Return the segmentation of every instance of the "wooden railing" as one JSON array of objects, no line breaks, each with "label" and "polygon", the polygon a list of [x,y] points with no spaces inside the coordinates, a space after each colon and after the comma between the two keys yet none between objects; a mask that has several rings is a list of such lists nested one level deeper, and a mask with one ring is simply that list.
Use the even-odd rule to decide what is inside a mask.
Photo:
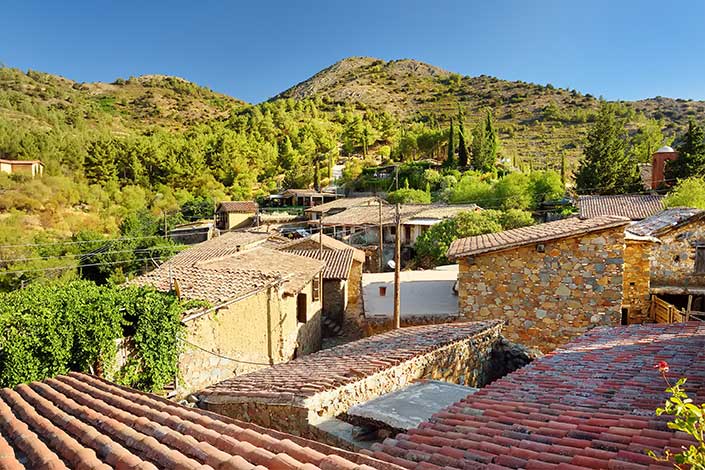
[{"label": "wooden railing", "polygon": [[679,309],[675,306],[659,298],[655,295],[652,295],[651,308],[651,318],[657,323],[675,323],[693,320],[702,320],[697,314],[701,312],[689,312]]}]

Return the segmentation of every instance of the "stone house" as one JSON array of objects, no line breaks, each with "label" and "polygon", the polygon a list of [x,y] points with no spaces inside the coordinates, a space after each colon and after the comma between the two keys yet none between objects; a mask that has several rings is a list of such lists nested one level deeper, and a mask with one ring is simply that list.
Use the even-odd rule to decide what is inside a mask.
[{"label": "stone house", "polygon": [[38,160],[16,160],[0,159],[0,173],[15,174],[30,176],[32,178],[39,176],[39,177],[43,176],[44,164]]},{"label": "stone house", "polygon": [[365,267],[366,257],[365,252],[341,241],[324,234],[314,234],[308,237],[298,239],[291,241],[280,247],[280,249],[287,250],[319,250],[322,238],[323,251],[341,251],[352,250],[352,262],[347,279],[347,304],[355,304],[361,299],[361,286],[362,274]]},{"label": "stone house", "polygon": [[323,315],[324,323],[330,325],[331,329],[334,325],[342,326],[349,301],[349,282],[353,265],[353,250],[326,250],[320,251],[316,249],[312,250],[285,250],[289,253],[314,259],[321,260],[325,263],[325,268],[322,273],[323,287]]},{"label": "stone house", "polygon": [[621,316],[624,252],[624,228],[630,221],[624,217],[606,216],[584,220],[573,218],[456,240],[449,246],[448,257],[459,262],[458,287],[459,311],[470,320],[502,319],[506,322],[504,334],[509,340],[549,352],[595,326],[619,324]]},{"label": "stone house", "polygon": [[[650,297],[657,297],[689,313],[699,315],[705,311],[705,211],[691,208],[672,208],[633,224],[627,228],[628,237],[648,241],[634,241],[634,251],[639,253],[640,261],[632,261],[641,268],[624,280],[634,284],[635,290],[631,297],[638,297],[639,303],[629,311],[629,318],[635,321],[651,321],[655,320],[649,311]],[[644,278],[644,272],[648,272],[648,284]]]},{"label": "stone house", "polygon": [[218,204],[215,213],[216,228],[220,230],[230,230],[251,227],[256,225],[259,206],[255,201],[226,201]]},{"label": "stone house", "polygon": [[162,291],[174,291],[183,299],[206,301],[208,305],[189,312],[182,320],[186,328],[185,349],[179,361],[180,375],[176,389],[180,396],[233,376],[286,361],[319,350],[321,345],[322,297],[320,278],[324,265],[322,261],[260,246],[224,254],[216,244],[210,252],[202,249],[197,253],[188,255],[187,250],[148,274],[139,277],[130,282],[139,285],[150,285]]},{"label": "stone house", "polygon": [[224,381],[197,393],[199,407],[216,413],[335,445],[348,447],[350,443],[338,439],[340,430],[351,426],[338,419],[352,406],[400,389],[413,382],[423,379],[432,379],[477,387],[485,386],[493,376],[492,355],[496,345],[501,342],[502,322],[489,321],[420,326],[398,329],[342,345]]}]

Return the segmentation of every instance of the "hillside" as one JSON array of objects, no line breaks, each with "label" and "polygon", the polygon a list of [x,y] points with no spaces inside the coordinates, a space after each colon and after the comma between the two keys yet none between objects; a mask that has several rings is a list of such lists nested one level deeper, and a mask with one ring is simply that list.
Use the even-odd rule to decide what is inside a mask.
[{"label": "hillside", "polygon": [[13,68],[0,68],[0,119],[7,119],[22,125],[47,130],[58,125],[81,126],[97,129],[105,129],[117,133],[156,127],[167,129],[183,129],[194,124],[228,115],[233,108],[241,106],[246,103],[229,96],[217,93],[180,78],[160,75],[150,75],[126,79],[118,79],[111,83],[80,83],[60,76],[34,71],[23,72]]},{"label": "hillside", "polygon": [[[406,59],[389,61],[366,57],[352,57],[341,61],[325,69],[308,79],[283,92],[275,98],[293,98],[298,99],[319,97],[333,104],[353,103],[360,109],[386,110],[408,121],[431,115],[446,119],[457,114],[459,108],[463,110],[468,125],[477,120],[486,107],[491,108],[502,135],[502,143],[506,154],[541,165],[546,159],[555,160],[563,154],[573,159],[580,155],[582,142],[592,112],[598,107],[598,98],[575,91],[517,81],[508,81],[486,76],[471,77],[459,75],[418,61]],[[681,130],[690,116],[705,121],[705,102],[658,97],[634,102],[623,102],[626,113],[642,113],[648,118],[661,120],[664,134],[671,137]]]}]

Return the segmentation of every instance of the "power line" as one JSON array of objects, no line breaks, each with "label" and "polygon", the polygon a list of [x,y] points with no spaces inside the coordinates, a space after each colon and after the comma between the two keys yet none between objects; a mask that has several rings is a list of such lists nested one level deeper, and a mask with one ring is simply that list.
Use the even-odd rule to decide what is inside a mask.
[{"label": "power line", "polygon": [[[89,240],[54,242],[20,244],[0,245],[0,248],[31,247],[53,246],[68,245],[76,245],[92,243],[105,243],[123,241],[130,241],[152,239],[163,239],[164,235],[154,235],[152,236],[130,237],[106,238]],[[174,234],[169,236],[169,238],[179,238],[192,236],[189,234]]]},{"label": "power line", "polygon": [[162,250],[177,251],[185,249],[189,247],[185,245],[164,245],[155,247],[129,250],[103,251],[97,252],[80,253],[48,256],[44,257],[16,258],[4,259],[0,258],[0,262],[6,263],[13,262],[40,261],[43,260],[70,258],[87,258],[111,254],[132,253],[140,254],[158,250]]},{"label": "power line", "polygon": [[223,359],[238,363],[253,365],[270,366],[273,364],[267,363],[263,363],[248,361],[241,360],[232,358],[209,350],[188,341],[182,338],[181,341],[195,348],[212,355]]},{"label": "power line", "polygon": [[143,258],[131,260],[125,260],[109,262],[87,264],[81,265],[66,265],[57,267],[16,270],[10,270],[0,271],[0,275],[21,274],[31,272],[35,272],[56,271],[68,269],[74,269],[86,267],[105,266],[105,265],[124,264],[154,260],[167,260],[171,257],[149,257],[147,258]]}]

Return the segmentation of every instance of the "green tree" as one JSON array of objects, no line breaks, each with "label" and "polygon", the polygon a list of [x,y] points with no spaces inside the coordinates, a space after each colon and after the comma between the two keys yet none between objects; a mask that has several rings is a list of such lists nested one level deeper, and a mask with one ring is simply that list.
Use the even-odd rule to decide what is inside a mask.
[{"label": "green tree", "polygon": [[494,127],[491,110],[487,108],[485,118],[477,123],[473,131],[472,148],[472,158],[473,168],[478,171],[485,172],[493,171],[495,168],[499,147],[499,143],[497,133]]},{"label": "green tree", "polygon": [[427,204],[431,203],[431,193],[423,190],[415,189],[410,189],[407,187],[394,191],[393,191],[388,194],[387,198],[390,203],[410,203]]},{"label": "green tree", "polygon": [[705,130],[692,118],[689,122],[687,133],[683,136],[681,144],[677,148],[679,154],[677,159],[672,161],[667,162],[666,171],[666,179],[670,181],[696,176],[705,176]]},{"label": "green tree", "polygon": [[626,141],[625,122],[616,115],[615,105],[603,101],[596,121],[589,131],[583,158],[580,163],[576,176],[576,182],[578,191],[600,194],[617,194],[630,192],[638,189],[640,183],[636,163],[629,156],[626,151]]},{"label": "green tree", "polygon": [[701,209],[705,209],[705,179],[702,177],[691,177],[680,180],[672,190],[667,195],[663,201],[664,206],[668,208],[677,207],[688,207]]},{"label": "green tree", "polygon": [[464,126],[463,127],[462,122],[459,126],[458,137],[458,163],[461,168],[467,168],[469,160],[469,155],[468,146],[466,142]]},{"label": "green tree", "polygon": [[455,158],[455,150],[456,152],[455,143],[455,139],[454,122],[451,117],[450,124],[448,133],[447,156],[444,166],[451,168],[456,167]]}]

